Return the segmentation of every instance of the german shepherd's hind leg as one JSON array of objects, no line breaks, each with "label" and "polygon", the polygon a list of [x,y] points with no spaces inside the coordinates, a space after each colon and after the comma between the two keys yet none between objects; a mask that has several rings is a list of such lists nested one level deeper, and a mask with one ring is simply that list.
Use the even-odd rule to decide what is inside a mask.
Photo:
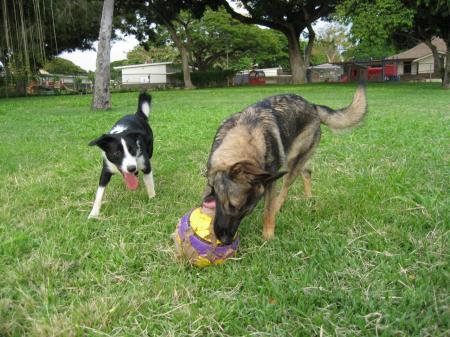
[{"label": "german shepherd's hind leg", "polygon": [[312,187],[311,174],[312,172],[310,168],[306,167],[304,167],[302,171],[302,175],[304,186],[304,196],[308,198],[311,198],[312,196]]},{"label": "german shepherd's hind leg", "polygon": [[265,187],[264,198],[264,216],[263,237],[266,241],[274,238],[275,224],[275,219],[277,211],[276,210],[276,182],[272,182]]},{"label": "german shepherd's hind leg", "polygon": [[276,202],[276,211],[278,212],[283,205],[287,197],[289,189],[300,173],[303,177],[305,196],[309,198],[312,194],[311,177],[311,171],[308,167],[307,164],[314,151],[314,150],[320,139],[320,132],[319,125],[315,126],[313,125],[297,137],[288,156],[288,160],[287,164],[288,170],[288,174],[284,176],[283,185]]},{"label": "german shepherd's hind leg", "polygon": [[287,197],[289,189],[294,182],[298,176],[300,172],[298,168],[296,167],[292,169],[283,177],[283,185],[281,190],[278,196],[275,201],[276,212],[278,213],[281,208],[283,205]]}]

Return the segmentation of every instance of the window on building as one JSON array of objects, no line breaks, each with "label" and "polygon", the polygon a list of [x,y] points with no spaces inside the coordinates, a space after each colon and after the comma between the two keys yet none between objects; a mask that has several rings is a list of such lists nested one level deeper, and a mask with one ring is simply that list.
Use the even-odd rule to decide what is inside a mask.
[{"label": "window on building", "polygon": [[404,74],[411,74],[412,63],[410,62],[404,62],[403,70]]}]

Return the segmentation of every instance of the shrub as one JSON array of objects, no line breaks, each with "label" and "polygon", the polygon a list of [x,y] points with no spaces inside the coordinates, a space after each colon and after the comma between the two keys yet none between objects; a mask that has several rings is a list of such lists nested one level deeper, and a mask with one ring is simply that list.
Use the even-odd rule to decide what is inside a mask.
[{"label": "shrub", "polygon": [[[220,71],[197,71],[191,73],[191,79],[193,83],[196,87],[217,87],[226,86],[229,80],[231,80],[235,73],[235,70],[224,70]],[[175,79],[183,83],[183,73],[179,72],[174,75]]]}]

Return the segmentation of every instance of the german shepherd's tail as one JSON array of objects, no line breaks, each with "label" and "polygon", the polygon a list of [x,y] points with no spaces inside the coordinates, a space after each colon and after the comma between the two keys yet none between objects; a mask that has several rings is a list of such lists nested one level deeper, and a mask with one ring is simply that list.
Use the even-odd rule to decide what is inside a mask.
[{"label": "german shepherd's tail", "polygon": [[362,120],[364,116],[367,111],[367,103],[366,92],[364,83],[360,83],[353,98],[353,100],[351,104],[345,108],[334,110],[326,106],[316,105],[316,108],[319,114],[321,122],[328,126],[334,131],[350,128],[357,125]]}]

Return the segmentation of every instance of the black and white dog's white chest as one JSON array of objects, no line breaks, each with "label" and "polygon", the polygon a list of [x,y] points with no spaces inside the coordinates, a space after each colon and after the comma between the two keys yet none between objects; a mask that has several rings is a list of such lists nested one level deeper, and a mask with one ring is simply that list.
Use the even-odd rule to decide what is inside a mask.
[{"label": "black and white dog's white chest", "polygon": [[148,123],[148,119],[150,112],[151,97],[144,93],[139,96],[138,111],[133,115],[129,115],[125,116],[115,123],[109,132],[92,141],[89,145],[96,145],[102,150],[103,158],[103,165],[96,197],[93,207],[89,217],[94,218],[98,217],[105,188],[109,182],[112,175],[119,174],[123,176],[125,183],[128,188],[133,190],[138,187],[138,182],[137,175],[140,170],[144,175],[143,179],[150,199],[155,195],[152,169],[150,160],[153,154],[153,133]]}]

